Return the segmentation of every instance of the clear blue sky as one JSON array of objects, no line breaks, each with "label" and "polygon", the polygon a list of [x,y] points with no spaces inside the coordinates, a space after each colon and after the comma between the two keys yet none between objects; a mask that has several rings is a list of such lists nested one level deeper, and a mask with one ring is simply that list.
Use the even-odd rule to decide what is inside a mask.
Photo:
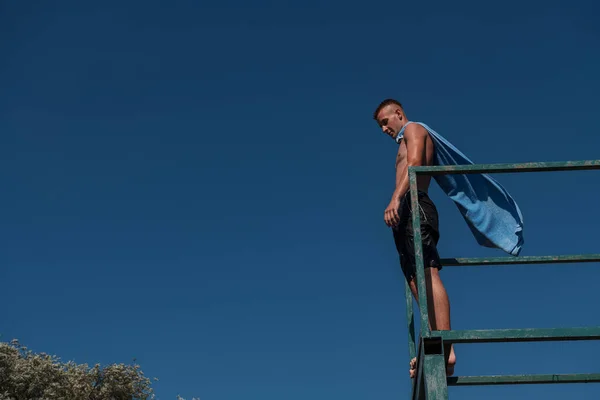
[{"label": "clear blue sky", "polygon": [[[413,2],[306,1],[292,2],[111,1],[3,2],[0,6],[0,210],[2,341],[18,338],[28,347],[82,363],[130,362],[135,356],[147,375],[161,380],[154,386],[160,400],[197,396],[203,400],[272,399],[402,399],[409,391],[404,285],[390,232],[382,215],[393,191],[395,143],[381,133],[370,115],[381,99],[394,96],[404,103],[409,118],[430,125],[478,163],[599,159],[600,31],[596,22],[600,7],[591,1]],[[594,263],[573,265],[444,269],[442,275],[451,297],[453,329],[578,326],[598,325],[597,295],[600,271]],[[524,211],[526,244],[521,255],[598,253],[600,171],[585,172],[497,175]],[[596,359],[600,346],[596,342],[457,345],[457,374],[599,372]],[[500,251],[479,247],[452,202],[434,184],[431,195],[440,210],[442,257],[504,256]],[[450,388],[454,399],[599,398],[600,385]]]}]

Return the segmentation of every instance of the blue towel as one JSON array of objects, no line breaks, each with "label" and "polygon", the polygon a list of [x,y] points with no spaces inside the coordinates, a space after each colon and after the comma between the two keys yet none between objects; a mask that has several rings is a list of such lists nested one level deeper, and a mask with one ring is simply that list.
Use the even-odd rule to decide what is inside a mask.
[{"label": "blue towel", "polygon": [[[479,244],[485,247],[498,248],[514,256],[518,256],[524,243],[523,234],[523,218],[519,207],[507,191],[493,178],[487,174],[447,174],[433,176],[440,187],[455,203]],[[402,138],[405,128],[411,123],[419,124],[427,130],[435,144],[435,165],[458,165],[473,164],[473,162],[439,134],[423,123],[410,121],[406,124],[399,133],[396,139],[398,144]]]}]

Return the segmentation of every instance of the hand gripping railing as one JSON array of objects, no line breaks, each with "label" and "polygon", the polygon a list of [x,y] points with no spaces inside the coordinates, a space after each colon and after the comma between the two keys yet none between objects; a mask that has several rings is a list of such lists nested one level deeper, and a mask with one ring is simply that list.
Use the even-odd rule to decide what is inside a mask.
[{"label": "hand gripping railing", "polygon": [[[428,310],[421,233],[420,213],[412,213],[420,318],[420,336],[417,361],[417,369],[412,388],[412,399],[441,400],[448,399],[448,386],[467,385],[485,385],[600,382],[600,373],[584,374],[510,375],[446,377],[443,344],[460,343],[511,342],[581,340],[600,340],[600,327],[586,327],[539,329],[456,330],[440,331],[430,331],[428,321]],[[412,209],[418,209],[417,184],[418,175],[465,174],[531,172],[600,169],[600,160],[588,160],[584,161],[546,162],[446,166],[408,167]],[[533,264],[595,262],[600,261],[600,254],[578,255],[477,258],[462,258],[442,259],[442,266],[478,265]],[[411,360],[417,355],[414,324],[412,294],[410,288],[406,282],[406,307],[409,336],[409,355]]]}]

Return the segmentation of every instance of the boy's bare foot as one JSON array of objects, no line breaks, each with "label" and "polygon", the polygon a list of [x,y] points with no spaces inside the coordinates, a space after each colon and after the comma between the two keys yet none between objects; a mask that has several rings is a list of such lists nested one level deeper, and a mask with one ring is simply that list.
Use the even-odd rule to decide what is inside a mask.
[{"label": "boy's bare foot", "polygon": [[[454,373],[454,370],[456,362],[456,356],[454,352],[454,347],[452,346],[450,351],[450,355],[448,358],[446,365],[446,375],[451,377]],[[411,360],[409,365],[410,367],[409,372],[410,378],[416,378],[416,373],[417,359],[416,357]]]},{"label": "boy's bare foot", "polygon": [[415,356],[410,362],[410,371],[409,369],[410,378],[415,378],[416,376],[416,371],[417,359]]},{"label": "boy's bare foot", "polygon": [[446,372],[447,376],[451,376],[454,374],[454,370],[456,362],[456,356],[454,352],[454,348],[452,345],[450,352],[446,365]]}]

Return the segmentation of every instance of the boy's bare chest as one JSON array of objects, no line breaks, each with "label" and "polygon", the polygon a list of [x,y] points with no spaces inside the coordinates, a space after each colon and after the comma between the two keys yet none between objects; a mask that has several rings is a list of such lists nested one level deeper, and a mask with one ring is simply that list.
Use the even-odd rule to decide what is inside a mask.
[{"label": "boy's bare chest", "polygon": [[404,140],[402,140],[399,146],[399,147],[396,159],[396,167],[400,166],[405,163],[406,163],[407,153],[407,149],[406,144]]}]

